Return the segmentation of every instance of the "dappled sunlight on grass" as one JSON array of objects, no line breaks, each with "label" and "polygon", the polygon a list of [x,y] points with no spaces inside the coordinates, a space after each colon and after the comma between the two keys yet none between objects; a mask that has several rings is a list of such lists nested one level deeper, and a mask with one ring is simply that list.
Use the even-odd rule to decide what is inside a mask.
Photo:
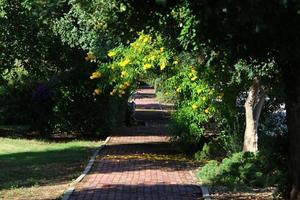
[{"label": "dappled sunlight on grass", "polygon": [[[0,166],[1,170],[0,177],[0,198],[9,199],[11,195],[17,200],[19,196],[26,196],[26,199],[38,199],[36,195],[44,196],[45,192],[53,190],[53,195],[57,197],[60,196],[67,185],[70,181],[78,176],[82,171],[92,153],[93,150],[101,144],[100,142],[82,141],[74,141],[62,143],[47,142],[36,140],[18,139],[0,138]],[[53,189],[59,185],[65,185],[65,188]],[[30,197],[30,191],[34,191]],[[43,191],[42,187],[47,189]]]},{"label": "dappled sunlight on grass", "polygon": [[51,185],[42,186],[40,185],[36,185],[29,187],[25,187],[15,188],[5,189],[0,192],[0,199],[12,199],[17,200],[32,199],[36,200],[55,199],[59,199],[59,198],[67,187],[69,182],[65,181],[64,182]]},{"label": "dappled sunlight on grass", "polygon": [[24,139],[18,139],[4,138],[0,138],[0,145],[1,143],[0,150],[0,156],[6,154],[18,153],[25,152],[38,152],[56,150],[61,150],[76,147],[76,148],[81,147],[85,148],[90,146],[93,147],[97,146],[98,142],[93,142],[79,141],[81,140],[62,143],[50,142],[41,140],[37,140],[33,139],[34,140]]}]

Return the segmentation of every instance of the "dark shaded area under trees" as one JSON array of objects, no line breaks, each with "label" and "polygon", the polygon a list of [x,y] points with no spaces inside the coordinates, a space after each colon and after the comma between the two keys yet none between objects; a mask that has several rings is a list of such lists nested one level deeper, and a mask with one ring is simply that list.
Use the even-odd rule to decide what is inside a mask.
[{"label": "dark shaded area under trees", "polygon": [[[180,147],[193,153],[200,158],[220,160],[227,157],[235,159],[240,151],[259,152],[258,160],[269,160],[274,157],[279,159],[270,164],[270,169],[280,171],[281,177],[285,176],[286,158],[289,166],[288,188],[284,190],[291,199],[299,199],[300,175],[300,139],[299,128],[300,71],[299,42],[300,2],[291,0],[219,1],[197,0],[193,1],[147,0],[143,1],[133,0],[111,1],[99,0],[88,3],[79,0],[43,1],[16,1],[0,0],[0,73],[0,124],[30,124],[32,129],[42,132],[78,132],[104,134],[111,128],[123,123],[128,99],[136,88],[138,80],[146,80],[156,86],[158,94],[175,102],[176,111],[171,117],[170,126]],[[286,105],[288,131],[284,128],[285,116],[276,122],[277,117],[284,112],[281,105]],[[266,147],[269,142],[273,144],[282,140],[280,151]],[[260,165],[249,156],[250,163]]]}]

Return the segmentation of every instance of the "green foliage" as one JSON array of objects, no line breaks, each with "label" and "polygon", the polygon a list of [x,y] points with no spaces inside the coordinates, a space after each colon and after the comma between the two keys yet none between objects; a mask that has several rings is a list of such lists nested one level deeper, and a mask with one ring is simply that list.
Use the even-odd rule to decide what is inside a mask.
[{"label": "green foliage", "polygon": [[0,88],[0,97],[1,95],[0,102],[1,106],[0,111],[0,123],[3,124],[29,124],[31,115],[30,116],[31,110],[30,101],[32,100],[28,94],[30,94],[32,90],[32,85],[30,84],[14,84],[13,86],[11,85],[2,85]]},{"label": "green foliage", "polygon": [[88,3],[78,0],[69,1],[70,10],[57,20],[54,27],[54,31],[61,36],[62,41],[68,44],[72,47],[78,47],[88,51],[92,51],[98,55],[96,56],[104,59],[108,50],[120,44],[122,40],[122,35],[125,35],[124,30],[126,30],[126,23],[122,23],[122,20],[119,20],[119,15],[123,15],[127,8],[125,4],[115,1],[98,0]]},{"label": "green foliage", "polygon": [[[182,148],[192,153],[197,151],[202,148],[202,145],[221,133],[228,135],[234,128],[230,129],[231,124],[228,124],[231,120],[233,125],[234,123],[235,108],[229,106],[233,104],[233,102],[230,98],[235,94],[231,93],[225,94],[227,87],[220,87],[217,80],[222,74],[216,74],[213,68],[210,68],[207,63],[212,61],[201,60],[201,55],[195,58],[193,54],[185,53],[179,55],[175,61],[177,67],[175,68],[171,77],[163,79],[163,84],[160,83],[159,90],[166,92],[163,94],[173,94],[173,98],[176,106],[176,111],[171,115],[170,131],[174,136],[174,140],[180,143]],[[204,55],[208,53],[206,49],[202,49]]]},{"label": "green foliage", "polygon": [[[92,133],[99,132],[103,133],[116,125],[111,121],[115,120],[122,115],[124,108],[120,107],[118,100],[110,99],[108,95],[109,94],[103,95],[99,98],[95,98],[92,94],[95,84],[91,83],[87,75],[83,74],[84,69],[78,71],[76,70],[67,74],[58,81],[53,88],[54,96],[54,103],[52,108],[53,112],[51,116],[49,116],[49,122],[53,131],[58,132],[67,132],[74,131],[84,133]],[[115,105],[116,109],[111,105]],[[116,115],[117,112],[121,115]]]},{"label": "green foliage", "polygon": [[[157,38],[153,38],[149,35],[141,33],[139,37],[133,42],[126,46],[121,45],[107,52],[107,56],[111,59],[107,62],[102,62],[99,66],[98,70],[92,74],[90,78],[97,80],[98,89],[102,92],[108,92],[112,96],[116,95],[120,97],[128,98],[135,88],[136,84],[139,80],[147,79],[147,77],[159,76],[159,75],[169,71],[173,66],[172,61],[172,54],[164,48],[162,39],[158,36]],[[90,53],[90,57],[93,57]]]},{"label": "green foliage", "polygon": [[1,0],[0,3],[0,18],[2,18],[6,17],[6,13],[7,14],[5,10],[5,5],[6,1],[5,0]]},{"label": "green foliage", "polygon": [[195,154],[195,159],[196,159],[202,162],[208,160],[214,159],[218,159],[219,160],[224,158],[225,157],[230,156],[235,153],[240,152],[242,149],[243,139],[242,135],[233,134],[229,134],[225,135],[219,134],[218,136],[204,144],[203,148]]},{"label": "green foliage", "polygon": [[157,78],[154,80],[154,84],[153,84],[155,89],[156,95],[156,99],[161,103],[175,103],[177,99],[177,95],[174,95],[174,93],[171,93],[170,90],[169,86],[169,82],[167,77],[160,77],[162,78]]},{"label": "green foliage", "polygon": [[187,1],[184,1],[186,2],[182,5],[175,7],[171,12],[172,17],[174,18],[179,25],[179,26],[181,30],[177,39],[180,43],[180,44],[184,49],[185,50],[194,51],[199,50],[200,45],[201,45],[197,37],[198,32],[197,27],[198,25],[199,27],[199,20],[198,22],[188,5]]},{"label": "green foliage", "polygon": [[202,167],[198,173],[199,178],[203,184],[212,185],[224,186],[228,187],[232,189],[236,189],[244,187],[263,187],[280,184],[284,184],[286,174],[282,168],[278,168],[272,161],[271,163],[270,157],[267,158],[265,154],[259,153],[258,154],[244,153],[236,153],[231,156],[227,158],[223,159],[221,163],[217,161],[213,160],[209,161],[204,167]]},{"label": "green foliage", "polygon": [[110,99],[108,94],[104,95],[100,98],[95,99],[91,92],[96,88],[95,83],[89,80],[89,74],[94,68],[95,64],[86,62],[82,50],[73,48],[63,44],[59,37],[56,36],[52,29],[55,22],[59,17],[63,16],[67,8],[66,1],[50,1],[45,2],[36,0],[37,1],[1,1],[2,10],[5,11],[5,17],[0,18],[1,22],[0,30],[2,35],[0,41],[1,85],[0,94],[1,96],[0,123],[11,124],[26,124],[30,125],[32,130],[37,130],[45,132],[68,132],[107,133],[106,131],[122,121],[125,108],[124,102],[117,99]]},{"label": "green foliage", "polygon": [[195,159],[201,161],[203,161],[209,159],[213,156],[214,156],[214,158],[218,155],[213,154],[216,152],[212,152],[211,147],[215,147],[213,146],[209,146],[208,144],[204,144],[204,145],[201,151],[196,152],[195,155]]},{"label": "green foliage", "polygon": [[[299,30],[294,28],[299,24],[299,3],[277,0],[268,2],[260,1],[234,1],[228,0],[211,2],[203,0],[195,1],[123,1],[92,0],[88,3],[82,0],[32,0],[12,1],[0,0],[0,96],[0,123],[24,123],[31,124],[32,128],[57,132],[72,131],[105,133],[109,129],[121,123],[124,119],[127,101],[136,88],[139,81],[150,82],[155,85],[158,95],[175,104],[176,111],[172,114],[169,126],[174,139],[184,150],[190,153],[199,152],[195,155],[199,160],[227,158],[220,164],[215,161],[209,162],[208,167],[203,168],[209,180],[215,181],[216,173],[218,183],[246,184],[246,179],[253,175],[255,181],[249,183],[250,186],[263,186],[262,173],[270,174],[260,163],[272,161],[259,155],[235,154],[241,150],[242,141],[245,125],[243,105],[251,82],[258,77],[269,96],[262,119],[263,124],[259,128],[262,150],[269,149],[263,140],[272,141],[266,134],[286,134],[283,128],[275,129],[272,120],[280,105],[283,101],[281,68],[285,69],[285,76],[298,70],[294,67],[285,68],[299,63],[299,48],[298,40]],[[270,171],[276,168],[269,167]]]},{"label": "green foliage", "polygon": [[0,63],[1,69],[9,69],[14,65],[16,60],[28,66],[32,65],[34,61],[34,56],[38,55],[38,50],[36,42],[37,40],[37,34],[36,25],[33,18],[21,5],[20,1],[1,1],[1,12],[2,17],[0,17],[0,30],[1,34],[0,41]]}]

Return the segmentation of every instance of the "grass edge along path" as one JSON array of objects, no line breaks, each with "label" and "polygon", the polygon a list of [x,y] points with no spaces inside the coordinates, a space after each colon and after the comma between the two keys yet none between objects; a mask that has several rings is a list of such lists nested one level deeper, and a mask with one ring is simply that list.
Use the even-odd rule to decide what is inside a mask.
[{"label": "grass edge along path", "polygon": [[64,191],[72,180],[78,177],[82,172],[92,154],[103,142],[99,141],[88,141],[76,140],[68,142],[50,142],[37,140],[2,138],[0,136],[0,167],[1,171],[0,176],[0,199],[57,199],[61,197]]},{"label": "grass edge along path", "polygon": [[108,136],[101,146],[99,146],[97,150],[94,153],[89,161],[82,174],[70,184],[69,183],[69,187],[65,190],[63,195],[61,199],[64,200],[68,200],[74,191],[75,189],[76,184],[78,183],[89,173],[93,166],[99,153],[105,146],[109,141],[111,137],[112,136]]}]

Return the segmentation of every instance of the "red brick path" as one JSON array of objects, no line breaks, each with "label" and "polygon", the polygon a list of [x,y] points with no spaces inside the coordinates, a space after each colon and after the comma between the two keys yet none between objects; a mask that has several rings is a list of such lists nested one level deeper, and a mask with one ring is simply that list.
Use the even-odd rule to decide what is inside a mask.
[{"label": "red brick path", "polygon": [[[140,126],[117,129],[108,144],[101,152],[98,157],[93,169],[77,186],[71,197],[72,200],[95,200],[99,199],[104,200],[187,200],[202,199],[201,188],[195,183],[194,178],[189,172],[197,167],[190,161],[173,150],[169,143],[169,138],[165,133],[164,127],[165,122],[160,111],[154,112],[148,112],[144,110],[141,112],[137,111],[137,118],[147,120],[146,126]],[[153,90],[149,89],[144,89],[137,91],[141,94],[136,98],[137,108],[149,109],[157,109],[160,107],[153,97]]]}]

